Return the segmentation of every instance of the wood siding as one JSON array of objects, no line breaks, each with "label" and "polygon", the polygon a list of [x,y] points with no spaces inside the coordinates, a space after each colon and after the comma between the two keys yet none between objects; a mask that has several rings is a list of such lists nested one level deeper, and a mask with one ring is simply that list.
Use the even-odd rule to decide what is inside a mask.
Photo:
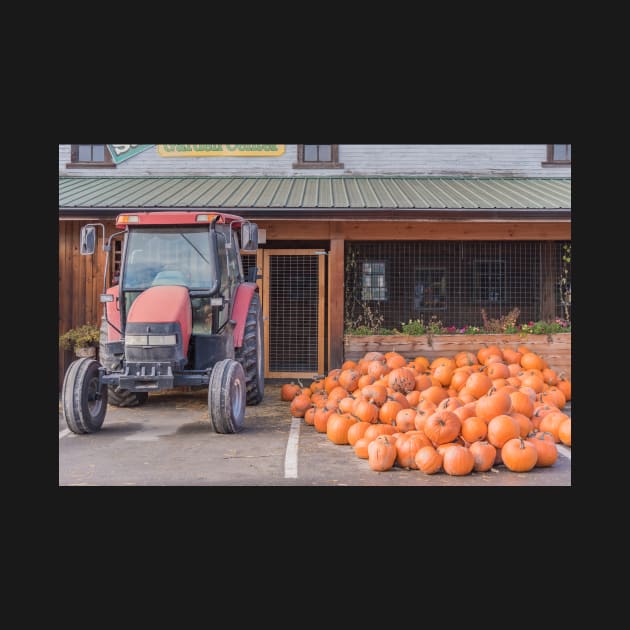
[{"label": "wood siding", "polygon": [[344,164],[344,169],[304,169],[292,168],[297,159],[297,144],[288,144],[284,155],[276,157],[253,157],[166,158],[159,155],[155,146],[119,164],[114,169],[67,169],[66,164],[70,162],[70,145],[59,145],[59,174],[99,176],[233,175],[279,175],[288,176],[353,174],[358,175],[405,174],[435,176],[535,177],[571,177],[571,166],[542,166],[547,159],[547,144],[478,144],[391,145],[381,144],[339,144],[339,162]]},{"label": "wood siding", "polygon": [[[72,328],[85,324],[93,324],[99,327],[102,311],[102,306],[99,301],[102,285],[105,260],[105,254],[102,250],[102,230],[98,228],[97,252],[92,256],[83,256],[79,254],[80,227],[91,221],[61,221],[59,223],[59,284],[58,329],[60,335]],[[59,386],[61,386],[66,369],[75,358],[72,352],[65,351],[60,348],[58,361],[59,373]],[[106,227],[108,236],[115,231],[114,223],[102,221]]]},{"label": "wood siding", "polygon": [[571,374],[571,332],[551,335],[448,335],[422,336],[393,335],[389,336],[345,336],[344,341],[344,360],[358,360],[368,352],[375,351],[385,352],[396,351],[409,360],[421,355],[431,360],[444,356],[451,357],[460,352],[477,352],[481,347],[493,345],[515,349],[520,345],[524,345],[545,359],[558,374],[563,373],[569,378]]}]

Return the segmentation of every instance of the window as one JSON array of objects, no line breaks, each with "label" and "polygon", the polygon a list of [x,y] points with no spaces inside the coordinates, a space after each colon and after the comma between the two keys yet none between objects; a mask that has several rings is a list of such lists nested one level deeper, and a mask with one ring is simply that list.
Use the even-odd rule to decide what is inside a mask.
[{"label": "window", "polygon": [[476,302],[483,305],[490,306],[494,304],[503,304],[505,289],[505,262],[497,257],[490,259],[474,259],[472,267],[473,271],[473,295]]},{"label": "window", "polygon": [[385,262],[364,262],[362,265],[362,300],[369,300],[383,301],[387,299],[387,291],[385,279]]},{"label": "window", "polygon": [[571,144],[549,144],[547,147],[547,161],[543,162],[543,165],[571,165]]},{"label": "window", "polygon": [[116,168],[112,160],[111,155],[106,145],[102,144],[76,144],[71,146],[71,162],[66,164],[66,168]]},{"label": "window", "polygon": [[445,310],[447,306],[447,270],[443,267],[438,268],[426,267],[416,267],[416,283],[414,289],[414,309],[417,311],[426,311]]},{"label": "window", "polygon": [[112,252],[110,272],[110,286],[119,282],[121,265],[122,253],[122,242],[121,238],[117,238],[112,241]]},{"label": "window", "polygon": [[298,161],[293,164],[293,168],[298,168],[302,169],[309,168],[344,168],[344,165],[338,162],[338,149],[339,145],[311,145],[299,144],[297,154]]}]

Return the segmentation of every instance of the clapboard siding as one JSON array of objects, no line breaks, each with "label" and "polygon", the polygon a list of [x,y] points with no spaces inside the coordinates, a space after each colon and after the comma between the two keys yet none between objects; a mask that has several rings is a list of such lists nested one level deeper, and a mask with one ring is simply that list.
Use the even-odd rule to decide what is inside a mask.
[{"label": "clapboard siding", "polygon": [[476,352],[482,347],[493,345],[515,349],[520,345],[524,345],[545,359],[551,367],[559,373],[563,372],[569,379],[571,372],[571,333],[561,333],[548,336],[544,335],[455,335],[416,336],[395,335],[387,336],[345,336],[344,341],[344,359],[356,361],[368,352],[375,351],[385,352],[396,351],[409,360],[421,355],[431,360],[444,356],[451,357],[460,352]]},{"label": "clapboard siding", "polygon": [[297,160],[297,144],[286,145],[285,155],[275,157],[250,158],[246,157],[168,158],[159,155],[155,146],[113,168],[101,169],[67,169],[66,165],[70,160],[70,145],[59,145],[59,174],[70,175],[106,176],[215,175],[280,175],[285,176],[406,174],[436,176],[540,177],[571,177],[571,167],[543,167],[542,162],[546,160],[546,144],[471,145],[467,144],[420,145],[402,144],[343,144],[339,146],[339,161],[345,165],[343,169],[314,170],[294,169],[293,165]]},{"label": "clapboard siding", "polygon": [[[86,324],[100,325],[102,306],[99,301],[101,291],[105,260],[105,254],[102,250],[101,233],[100,228],[98,235],[98,249],[94,256],[80,256],[79,251],[79,237],[81,227],[89,221],[65,221],[59,221],[59,282],[58,329],[60,335],[72,328]],[[73,353],[59,349],[59,385],[61,385],[66,369],[75,358]],[[104,222],[108,236],[115,231],[114,222]]]}]

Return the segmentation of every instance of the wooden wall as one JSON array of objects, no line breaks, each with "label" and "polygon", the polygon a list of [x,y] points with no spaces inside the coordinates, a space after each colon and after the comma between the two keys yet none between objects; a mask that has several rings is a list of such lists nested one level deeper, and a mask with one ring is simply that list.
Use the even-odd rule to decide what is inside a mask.
[{"label": "wooden wall", "polygon": [[[85,220],[79,221],[59,220],[59,286],[58,325],[59,335],[72,328],[85,324],[93,324],[99,327],[102,311],[102,306],[99,301],[99,296],[102,290],[105,254],[102,250],[102,229],[98,228],[97,252],[92,256],[82,256],[79,252],[80,228],[89,222],[101,222],[105,225],[108,236],[115,231],[114,223],[96,220]],[[59,349],[58,364],[59,386],[61,386],[66,369],[75,358],[73,353]]]},{"label": "wooden wall", "polygon": [[524,345],[545,359],[558,374],[562,373],[569,379],[571,375],[571,333],[544,335],[481,334],[477,335],[436,335],[429,339],[426,335],[418,336],[395,335],[389,336],[346,336],[344,340],[344,360],[358,360],[371,351],[387,352],[396,351],[409,360],[422,355],[431,360],[441,357],[452,357],[461,352],[472,352],[476,354],[480,348],[492,345],[516,350],[519,345]]}]

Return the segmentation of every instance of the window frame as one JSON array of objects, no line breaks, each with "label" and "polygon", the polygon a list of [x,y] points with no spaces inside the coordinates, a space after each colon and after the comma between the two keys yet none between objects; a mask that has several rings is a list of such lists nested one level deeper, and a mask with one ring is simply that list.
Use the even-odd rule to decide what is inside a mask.
[{"label": "window frame", "polygon": [[[554,159],[554,144],[547,144],[547,157],[546,161],[542,162],[542,166],[571,166],[571,159],[567,160],[560,160]],[[571,145],[567,144],[564,146],[567,147]]]},{"label": "window frame", "polygon": [[[339,144],[331,144],[331,161],[304,161],[304,150],[307,145],[301,144],[297,144],[297,161],[293,165],[294,169],[344,169],[344,164],[339,162]],[[316,147],[321,145],[312,145]]]},{"label": "window frame", "polygon": [[71,161],[66,164],[66,168],[116,168],[116,164],[114,163],[110,152],[106,144],[104,146],[104,159],[102,162],[86,161],[79,161],[79,144],[71,144]]},{"label": "window frame", "polygon": [[[389,302],[389,289],[387,285],[387,260],[370,259],[362,261],[361,270],[361,299],[365,302]],[[368,287],[364,283],[366,277],[371,279],[381,277],[383,278],[383,286],[375,285],[371,283]],[[372,265],[378,265],[383,265],[383,273],[374,273]],[[364,265],[371,265],[370,272],[366,272]],[[373,297],[376,290],[383,297]],[[365,296],[368,290],[370,297]]]}]

